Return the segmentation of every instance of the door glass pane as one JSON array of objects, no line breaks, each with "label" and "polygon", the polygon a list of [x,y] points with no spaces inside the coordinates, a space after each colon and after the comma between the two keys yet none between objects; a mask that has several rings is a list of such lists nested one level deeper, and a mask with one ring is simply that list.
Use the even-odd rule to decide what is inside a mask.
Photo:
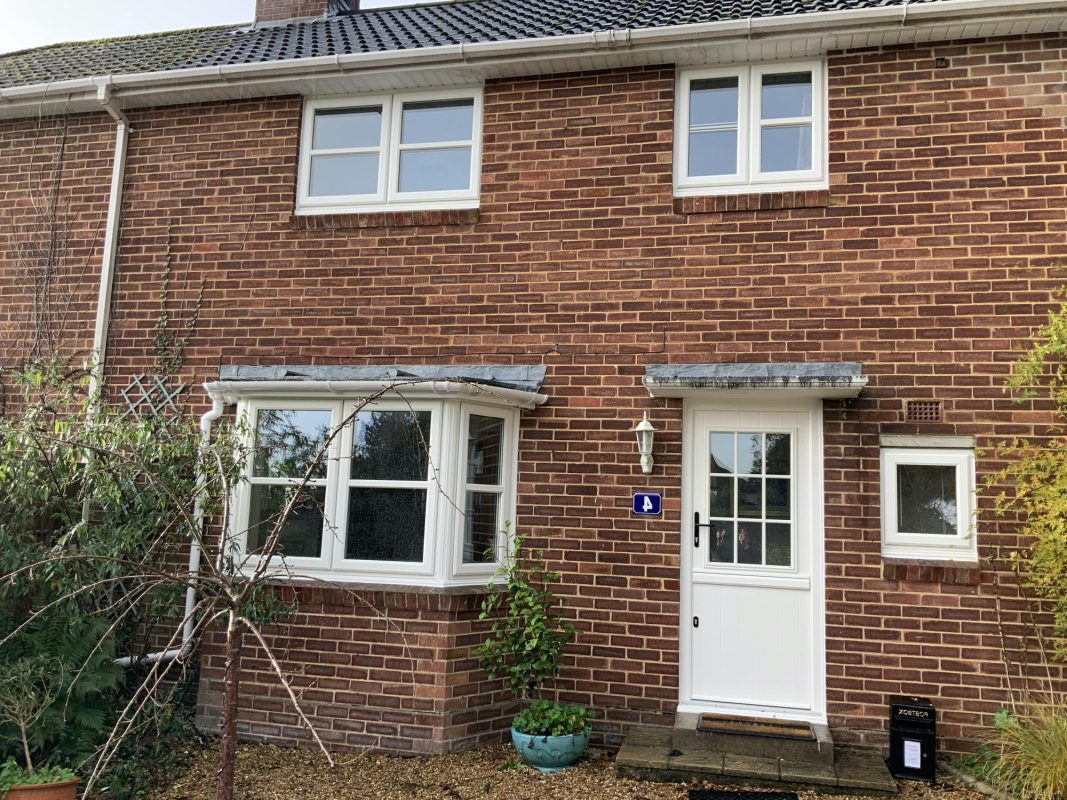
[{"label": "door glass pane", "polygon": [[712,523],[710,530],[711,539],[710,544],[709,560],[718,563],[734,563],[734,523],[717,521]]},{"label": "door glass pane", "polygon": [[496,557],[495,547],[498,529],[498,513],[499,495],[480,492],[467,492],[465,510],[463,563],[486,563],[494,561]]},{"label": "door glass pane", "polygon": [[770,475],[790,475],[791,449],[791,438],[789,433],[766,433],[766,473]]},{"label": "door glass pane", "polygon": [[253,462],[253,476],[303,478],[310,467],[312,480],[326,478],[327,458],[320,456],[331,432],[332,416],[329,410],[264,409],[257,412],[256,423],[256,447]]},{"label": "door glass pane", "polygon": [[709,514],[713,517],[734,517],[733,496],[734,477],[711,477],[710,506]]},{"label": "door glass pane", "polygon": [[765,120],[804,117],[810,117],[812,113],[812,78],[810,72],[800,72],[764,75],[762,79],[761,106],[761,118]]},{"label": "door glass pane", "polygon": [[378,191],[379,157],[377,153],[362,154],[316,155],[311,157],[310,183],[309,192],[310,196],[336,196],[374,194]]},{"label": "door glass pane", "polygon": [[471,147],[409,150],[400,153],[399,192],[422,192],[456,190],[464,190],[470,188],[471,158]]},{"label": "door glass pane", "polygon": [[781,566],[786,567],[791,566],[791,528],[790,524],[773,523],[767,522],[766,527],[766,564],[770,566]]},{"label": "door glass pane", "polygon": [[295,492],[300,491],[300,496],[284,522],[276,552],[284,557],[320,557],[323,523],[323,508],[325,501],[325,487],[305,486],[302,490],[290,485],[252,485],[250,495],[249,525],[247,536],[247,553],[256,554],[262,551],[280,518],[281,513]]},{"label": "door glass pane", "polygon": [[411,489],[350,488],[345,551],[345,558],[352,559],[403,562],[422,562],[426,506],[426,489]]},{"label": "door glass pane", "polygon": [[504,419],[471,414],[469,420],[468,452],[467,463],[467,482],[486,485],[497,485],[500,481],[500,469]]},{"label": "door glass pane", "polygon": [[737,513],[739,517],[760,518],[763,514],[763,491],[762,480],[758,478],[740,478],[738,482],[738,508]]},{"label": "door glass pane", "polygon": [[737,563],[744,564],[762,564],[762,526],[761,522],[740,522],[738,526],[737,549]]},{"label": "door glass pane", "polygon": [[689,123],[691,127],[702,125],[736,123],[738,119],[738,77],[722,77],[713,79],[693,80],[690,84],[690,96]]},{"label": "door glass pane", "polygon": [[740,433],[738,437],[738,474],[761,474],[763,462],[763,437],[761,433]]},{"label": "door glass pane", "polygon": [[734,453],[735,433],[712,433],[710,437],[711,455],[711,473],[728,474],[734,472],[735,458]]},{"label": "door glass pane", "polygon": [[473,98],[424,102],[404,103],[402,121],[401,144],[426,143],[450,141],[467,141],[472,139],[473,123]]},{"label": "door glass pane", "polygon": [[380,106],[355,109],[336,109],[316,111],[315,116],[312,149],[330,149],[378,147],[380,143],[382,112]]},{"label": "door glass pane", "polygon": [[768,478],[765,485],[766,497],[766,519],[791,519],[790,489],[790,479]]},{"label": "door glass pane", "polygon": [[948,465],[931,465],[897,464],[898,517],[898,532],[905,533],[955,536],[958,530],[956,484],[956,467]]},{"label": "door glass pane", "polygon": [[810,170],[812,165],[811,125],[789,125],[787,126],[763,127],[761,134],[761,172],[765,173]]},{"label": "door glass pane", "polygon": [[428,476],[431,411],[361,411],[355,417],[351,466],[351,478],[355,480],[427,480]]},{"label": "door glass pane", "polygon": [[688,164],[687,172],[689,177],[735,175],[737,171],[738,134],[736,129],[729,130],[701,131],[689,133]]}]

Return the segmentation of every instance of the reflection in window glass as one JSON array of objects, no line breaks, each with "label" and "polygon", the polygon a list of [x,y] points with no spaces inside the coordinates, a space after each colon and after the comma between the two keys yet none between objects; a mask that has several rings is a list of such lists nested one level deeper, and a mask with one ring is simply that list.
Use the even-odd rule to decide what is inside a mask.
[{"label": "reflection in window glass", "polygon": [[311,467],[311,479],[326,478],[327,459],[321,455],[331,431],[332,417],[330,410],[263,409],[257,413],[255,452],[253,462],[253,476],[275,478],[303,478]]},{"label": "reflection in window glass", "polygon": [[425,533],[426,489],[353,488],[349,489],[348,518],[344,558],[351,559],[400,562],[421,562],[423,558],[423,546]]},{"label": "reflection in window glass", "polygon": [[711,526],[710,561],[720,563],[734,563],[734,522],[714,521]]},{"label": "reflection in window glass", "polygon": [[495,548],[498,530],[498,513],[499,495],[482,492],[467,492],[465,516],[463,563],[487,563],[496,560]]},{"label": "reflection in window glass", "polygon": [[735,434],[731,433],[712,433],[710,438],[711,450],[711,473],[734,473],[735,458],[734,454]]},{"label": "reflection in window glass", "polygon": [[761,171],[766,173],[810,170],[812,165],[811,125],[789,125],[763,128],[761,136]]},{"label": "reflection in window glass", "polygon": [[787,567],[791,565],[791,526],[787,524],[772,523],[768,522],[766,526],[766,564],[770,566],[780,566]]},{"label": "reflection in window glass", "polygon": [[473,98],[462,99],[404,103],[402,117],[401,144],[470,141],[473,135]]},{"label": "reflection in window glass", "polygon": [[736,130],[718,130],[712,131],[691,132],[689,136],[689,154],[688,173],[690,177],[733,175],[737,173],[738,134]]},{"label": "reflection in window glass", "polygon": [[763,470],[763,438],[761,433],[740,433],[738,437],[738,474],[761,474]]},{"label": "reflection in window glass", "polygon": [[956,466],[943,465],[897,464],[898,520],[899,533],[907,533],[956,536],[958,529],[956,479]]},{"label": "reflection in window glass", "polygon": [[467,472],[467,482],[488,485],[497,485],[500,480],[501,452],[504,419],[479,415],[470,415],[469,421]]},{"label": "reflection in window glass", "polygon": [[471,147],[454,148],[406,150],[401,152],[400,161],[399,192],[426,192],[469,189],[471,181]]},{"label": "reflection in window glass", "polygon": [[761,116],[763,120],[811,117],[812,113],[812,76],[810,72],[764,74],[762,80],[761,105]]},{"label": "reflection in window glass", "polygon": [[690,84],[690,98],[689,123],[691,127],[705,125],[736,124],[738,120],[739,81],[737,77],[721,77],[717,78],[692,80]]},{"label": "reflection in window glass", "polygon": [[742,522],[738,524],[737,549],[737,563],[742,564],[758,565],[763,563],[762,528],[762,523],[756,522]]},{"label": "reflection in window glass", "polygon": [[363,411],[356,415],[350,476],[354,480],[404,480],[425,481],[428,477],[431,411]]},{"label": "reflection in window glass", "polygon": [[321,552],[323,524],[323,509],[326,491],[324,487],[306,486],[302,491],[292,485],[259,485],[250,486],[250,504],[247,546],[247,552],[254,554],[262,552],[277,525],[286,506],[296,492],[301,491],[289,514],[285,517],[275,553],[284,557],[319,557]]},{"label": "reflection in window glass", "polygon": [[334,149],[349,149],[375,147],[380,146],[382,114],[382,110],[379,106],[354,109],[337,109],[319,110],[315,112],[312,142],[312,150]]},{"label": "reflection in window glass", "polygon": [[377,153],[363,154],[315,155],[311,157],[310,183],[309,195],[314,196],[337,196],[375,194],[378,190],[379,158]]}]

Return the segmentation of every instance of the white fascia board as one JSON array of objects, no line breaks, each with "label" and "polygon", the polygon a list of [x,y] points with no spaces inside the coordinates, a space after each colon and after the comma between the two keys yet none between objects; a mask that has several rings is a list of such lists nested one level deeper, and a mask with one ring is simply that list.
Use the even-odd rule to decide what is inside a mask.
[{"label": "white fascia board", "polygon": [[292,60],[85,78],[0,89],[0,118],[39,115],[43,109],[79,111],[98,110],[94,96],[101,82],[114,86],[112,95],[127,107],[143,107],[158,104],[167,93],[191,103],[200,93],[217,100],[220,89],[236,98],[268,95],[271,82],[350,77],[387,70],[397,72],[477,68],[482,77],[519,74],[514,67],[538,62],[540,73],[572,68],[574,59],[623,66],[629,61],[646,64],[657,51],[666,56],[734,43],[755,43],[772,38],[810,39],[808,46],[829,50],[843,37],[861,32],[894,44],[929,40],[930,28],[953,23],[965,38],[980,34],[979,26],[1031,17],[1035,20],[1046,17],[1054,30],[1067,28],[1067,16],[1062,0],[1015,0],[1007,13],[1003,0],[944,0],[934,3],[683,25],[664,28],[596,32],[554,37],[442,46],[413,50],[361,53]]},{"label": "white fascia board", "polygon": [[547,401],[547,396],[540,393],[471,382],[439,380],[398,380],[338,381],[285,380],[281,381],[214,381],[202,385],[209,396],[231,405],[246,397],[263,398],[305,398],[355,396],[393,390],[409,399],[464,397],[476,398],[480,402],[532,410]]}]

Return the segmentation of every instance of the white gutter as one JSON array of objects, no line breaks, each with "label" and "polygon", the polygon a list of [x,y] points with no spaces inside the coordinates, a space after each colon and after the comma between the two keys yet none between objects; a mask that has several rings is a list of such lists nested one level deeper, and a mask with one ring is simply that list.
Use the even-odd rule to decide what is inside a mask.
[{"label": "white gutter", "polygon": [[212,398],[222,398],[232,404],[242,397],[248,396],[277,398],[290,396],[311,397],[325,395],[368,395],[387,390],[394,390],[409,398],[465,395],[474,396],[485,402],[497,402],[529,410],[546,402],[548,396],[535,392],[462,381],[406,379],[400,378],[392,380],[369,380],[335,381],[296,380],[274,381],[267,380],[221,381],[208,383],[203,386]]},{"label": "white gutter", "polygon": [[90,361],[89,396],[91,404],[96,404],[103,378],[108,329],[110,321],[112,293],[121,223],[123,188],[129,133],[129,121],[113,102],[111,84],[102,81],[97,88],[97,101],[116,121],[113,164],[101,264],[100,281]]},{"label": "white gutter", "polygon": [[[943,0],[939,2],[683,25],[660,28],[596,32],[555,37],[442,46],[411,50],[349,54],[249,64],[228,65],[108,76],[106,81],[127,105],[151,106],[151,95],[163,91],[199,92],[233,85],[268,87],[271,83],[291,79],[341,77],[357,71],[361,73],[494,65],[552,58],[576,58],[596,55],[605,50],[642,51],[660,48],[699,49],[722,43],[808,35],[829,38],[850,32],[868,35],[880,31],[912,31],[938,24],[989,21],[1015,21],[1021,17],[1064,13],[1064,0],[1016,0],[1008,5],[1001,0]],[[38,113],[37,103],[46,100],[73,102],[96,90],[100,79],[84,78],[0,89],[0,113],[15,110],[11,106],[24,105],[26,115]]]},{"label": "white gutter", "polygon": [[[194,535],[191,540],[187,574],[189,583],[187,585],[181,647],[155,652],[139,657],[129,656],[116,659],[115,664],[127,668],[135,664],[149,664],[169,661],[188,654],[192,649],[195,626],[195,612],[197,601],[195,582],[199,572],[201,553],[199,541]],[[200,417],[200,430],[199,453],[201,460],[205,457],[210,444],[212,423],[223,415],[226,403],[224,397],[212,395],[213,404],[211,409]],[[202,535],[204,528],[205,513],[204,508],[204,493],[206,489],[206,476],[202,467],[198,467],[197,480],[192,522],[195,529]]]}]

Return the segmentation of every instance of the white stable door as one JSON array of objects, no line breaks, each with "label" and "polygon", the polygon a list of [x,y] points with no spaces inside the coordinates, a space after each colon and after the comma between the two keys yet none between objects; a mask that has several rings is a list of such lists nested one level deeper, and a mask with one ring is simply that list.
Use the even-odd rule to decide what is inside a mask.
[{"label": "white stable door", "polygon": [[816,453],[815,428],[819,415],[819,400],[799,400],[790,407],[692,408],[687,415],[688,518],[683,521],[683,548],[688,548],[683,586],[689,601],[684,603],[682,709],[821,720],[824,715],[823,638],[821,576],[821,536],[816,536],[816,490],[820,487],[821,453]]}]

